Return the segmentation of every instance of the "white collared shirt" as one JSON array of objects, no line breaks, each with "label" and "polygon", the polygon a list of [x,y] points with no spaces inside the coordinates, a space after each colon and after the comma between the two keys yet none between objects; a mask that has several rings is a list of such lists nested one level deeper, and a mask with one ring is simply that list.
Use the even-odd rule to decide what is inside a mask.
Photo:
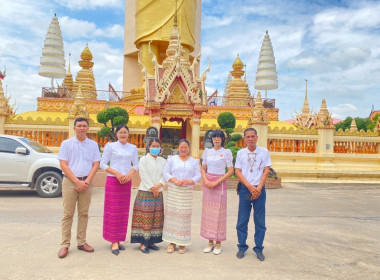
[{"label": "white collared shirt", "polygon": [[[169,179],[173,177],[179,180],[188,179],[193,180],[195,184],[201,179],[201,175],[199,163],[199,160],[189,157],[186,161],[182,161],[178,155],[173,156],[169,156],[163,171],[163,175],[165,180],[169,182]],[[193,186],[188,186],[191,187]]]},{"label": "white collared shirt", "polygon": [[[149,152],[148,154],[140,158],[139,167],[139,173],[141,180],[141,182],[139,186],[139,190],[146,191],[151,191],[150,188],[159,183],[163,185],[166,183],[163,177],[163,171],[166,161],[164,158],[157,156],[155,159]],[[163,191],[161,187],[159,191]]]},{"label": "white collared shirt", "polygon": [[222,147],[220,149],[216,150],[213,148],[207,149],[203,152],[202,159],[202,165],[207,165],[207,172],[213,174],[221,175],[225,174],[225,168],[233,166],[232,161],[233,161],[233,157],[231,151]]},{"label": "white collared shirt", "polygon": [[[107,143],[104,150],[100,164],[100,166],[104,171],[109,167],[119,172],[125,176],[133,167],[137,171],[139,167],[138,159],[138,155],[136,146],[130,143],[122,144],[118,141],[117,142]],[[115,177],[115,175],[109,174],[107,175],[110,176]]]},{"label": "white collared shirt", "polygon": [[94,141],[87,138],[82,142],[75,137],[73,137],[63,141],[60,147],[58,156],[58,160],[63,160],[68,162],[68,166],[73,173],[77,177],[81,177],[88,176],[92,168],[93,163],[101,160],[98,144]]},{"label": "white collared shirt", "polygon": [[[257,146],[255,150],[252,154],[247,147],[238,151],[236,159],[235,168],[238,168],[242,170],[242,174],[249,183],[255,186],[259,184],[263,174],[264,167],[271,166],[271,161],[269,153],[267,149]],[[251,156],[251,163],[250,164],[249,156]],[[252,172],[250,172],[252,166]]]}]

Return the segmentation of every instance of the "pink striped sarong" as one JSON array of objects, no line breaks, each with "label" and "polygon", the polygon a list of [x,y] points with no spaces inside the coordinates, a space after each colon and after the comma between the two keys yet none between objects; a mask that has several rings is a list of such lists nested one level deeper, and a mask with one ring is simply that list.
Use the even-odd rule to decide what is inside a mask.
[{"label": "pink striped sarong", "polygon": [[128,223],[130,204],[131,190],[132,180],[124,184],[121,184],[116,177],[108,176],[107,177],[105,188],[104,213],[103,222],[103,238],[110,242],[116,242],[125,241]]},{"label": "pink striped sarong", "polygon": [[[203,188],[202,214],[201,223],[201,228],[200,235],[205,238],[209,240],[220,241],[226,241],[226,230],[227,208],[227,184],[225,180],[222,183],[216,186],[212,189],[210,189],[204,185]],[[207,173],[207,180],[212,181],[216,181],[225,174],[219,175]]]}]

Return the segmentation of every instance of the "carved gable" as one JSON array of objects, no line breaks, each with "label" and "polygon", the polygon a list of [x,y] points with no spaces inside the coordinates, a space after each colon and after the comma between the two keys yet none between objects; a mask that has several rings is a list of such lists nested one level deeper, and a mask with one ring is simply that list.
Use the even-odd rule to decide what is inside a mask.
[{"label": "carved gable", "polygon": [[188,103],[188,102],[185,97],[178,83],[177,83],[174,89],[167,102],[168,103],[172,103],[170,104],[177,103],[182,103],[180,104],[186,103],[184,104]]}]

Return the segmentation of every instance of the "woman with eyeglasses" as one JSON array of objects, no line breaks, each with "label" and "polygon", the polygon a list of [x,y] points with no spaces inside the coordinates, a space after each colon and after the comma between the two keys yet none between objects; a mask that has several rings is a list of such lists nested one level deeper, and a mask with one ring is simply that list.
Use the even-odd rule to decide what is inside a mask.
[{"label": "woman with eyeglasses", "polygon": [[163,171],[166,161],[166,160],[158,155],[161,153],[161,141],[155,137],[149,140],[146,148],[147,154],[140,159],[139,166],[139,173],[141,181],[135,201],[133,209],[131,236],[131,243],[140,243],[140,248],[141,252],[147,254],[151,250],[158,251],[159,247],[154,244],[162,242],[162,236],[164,217],[163,195],[162,192],[165,181],[163,177]]},{"label": "woman with eyeglasses", "polygon": [[201,223],[201,236],[208,240],[208,245],[204,250],[205,253],[213,252],[216,256],[221,253],[221,242],[226,240],[227,199],[227,186],[226,179],[234,173],[233,168],[233,157],[230,150],[224,148],[225,134],[220,130],[216,130],[211,134],[213,148],[207,149],[204,152],[202,158],[202,167],[201,171],[204,184],[203,189],[202,214]]},{"label": "woman with eyeglasses", "polygon": [[132,175],[138,170],[139,166],[137,149],[135,145],[128,143],[129,130],[126,125],[119,125],[116,129],[116,133],[117,141],[112,143],[108,143],[105,147],[100,164],[100,167],[108,173],[106,181],[105,190],[103,229],[103,238],[112,243],[111,250],[113,254],[118,255],[120,250],[125,250],[125,248],[120,242],[125,241],[128,224],[132,180]]},{"label": "woman with eyeglasses", "polygon": [[175,250],[177,245],[179,245],[179,253],[182,254],[186,252],[186,246],[191,244],[191,220],[192,212],[193,186],[200,180],[201,176],[199,161],[193,158],[189,155],[190,151],[190,143],[185,139],[181,139],[178,144],[178,148],[179,154],[168,158],[167,162],[164,168],[163,174],[164,178],[168,183],[168,189],[163,234],[163,240],[170,243],[167,249],[167,253],[173,253]]}]

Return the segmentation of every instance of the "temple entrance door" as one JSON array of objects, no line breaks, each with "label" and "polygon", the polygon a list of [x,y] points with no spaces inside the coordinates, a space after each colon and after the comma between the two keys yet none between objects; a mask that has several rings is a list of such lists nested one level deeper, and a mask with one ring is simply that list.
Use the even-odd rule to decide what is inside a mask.
[{"label": "temple entrance door", "polygon": [[176,155],[178,150],[178,143],[181,138],[181,133],[182,129],[180,128],[161,128],[160,133],[161,131],[161,138],[163,150],[163,157],[166,158],[170,155]]}]

